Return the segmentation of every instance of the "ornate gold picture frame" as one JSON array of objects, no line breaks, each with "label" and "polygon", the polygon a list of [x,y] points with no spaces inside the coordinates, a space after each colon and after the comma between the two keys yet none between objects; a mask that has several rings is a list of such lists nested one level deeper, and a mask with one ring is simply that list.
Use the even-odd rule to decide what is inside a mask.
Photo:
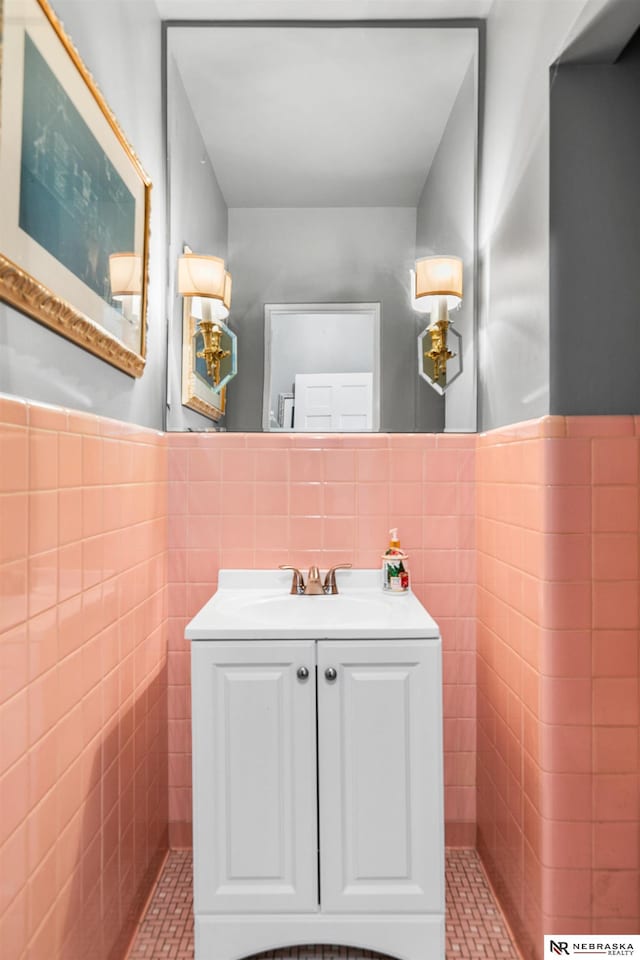
[{"label": "ornate gold picture frame", "polygon": [[[145,366],[150,198],[151,184],[102,95],[46,0],[0,0],[0,289],[0,299],[134,377],[141,376]],[[112,287],[108,257],[121,252],[133,258],[137,280],[121,291]]]}]

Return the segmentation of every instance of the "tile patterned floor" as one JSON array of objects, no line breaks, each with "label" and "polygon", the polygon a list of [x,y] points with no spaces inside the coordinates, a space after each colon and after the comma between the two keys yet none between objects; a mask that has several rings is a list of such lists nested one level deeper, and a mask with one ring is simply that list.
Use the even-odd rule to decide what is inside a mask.
[{"label": "tile patterned floor", "polygon": [[[488,883],[476,852],[468,849],[451,849],[446,852],[446,893],[447,899],[446,944],[447,960],[519,960],[519,956]],[[147,910],[131,949],[128,960],[193,960],[192,869],[191,851],[177,850],[170,852]],[[304,946],[256,955],[263,960],[367,960],[381,956],[365,950],[325,945],[321,946]]]}]

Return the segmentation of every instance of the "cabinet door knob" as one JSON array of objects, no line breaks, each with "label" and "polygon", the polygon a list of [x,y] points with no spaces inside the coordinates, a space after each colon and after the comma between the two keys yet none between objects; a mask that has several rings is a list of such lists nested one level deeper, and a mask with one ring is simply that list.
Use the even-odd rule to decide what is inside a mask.
[{"label": "cabinet door knob", "polygon": [[300,666],[297,671],[297,676],[300,681],[308,679],[309,675],[309,669],[305,666]]},{"label": "cabinet door knob", "polygon": [[337,673],[336,669],[332,667],[328,667],[325,671],[325,677],[328,682],[334,682],[337,678]]}]

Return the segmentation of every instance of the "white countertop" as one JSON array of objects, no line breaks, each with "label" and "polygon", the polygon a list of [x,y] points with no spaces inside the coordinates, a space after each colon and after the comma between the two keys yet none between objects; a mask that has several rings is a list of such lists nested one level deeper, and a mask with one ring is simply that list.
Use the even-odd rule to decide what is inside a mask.
[{"label": "white countertop", "polygon": [[439,638],[438,626],[413,593],[395,594],[382,590],[380,570],[336,570],[339,595],[300,596],[290,595],[292,572],[276,570],[220,570],[218,590],[187,625],[184,636],[190,640],[361,639]]}]

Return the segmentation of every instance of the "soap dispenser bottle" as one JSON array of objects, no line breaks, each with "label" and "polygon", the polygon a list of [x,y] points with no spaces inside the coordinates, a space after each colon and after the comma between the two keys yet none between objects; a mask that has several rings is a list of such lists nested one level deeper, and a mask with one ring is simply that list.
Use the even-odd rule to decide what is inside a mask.
[{"label": "soap dispenser bottle", "polygon": [[407,554],[402,551],[397,528],[393,528],[389,531],[390,535],[390,545],[382,556],[382,588],[393,593],[407,593],[409,589],[409,574],[405,562],[408,558]]}]

